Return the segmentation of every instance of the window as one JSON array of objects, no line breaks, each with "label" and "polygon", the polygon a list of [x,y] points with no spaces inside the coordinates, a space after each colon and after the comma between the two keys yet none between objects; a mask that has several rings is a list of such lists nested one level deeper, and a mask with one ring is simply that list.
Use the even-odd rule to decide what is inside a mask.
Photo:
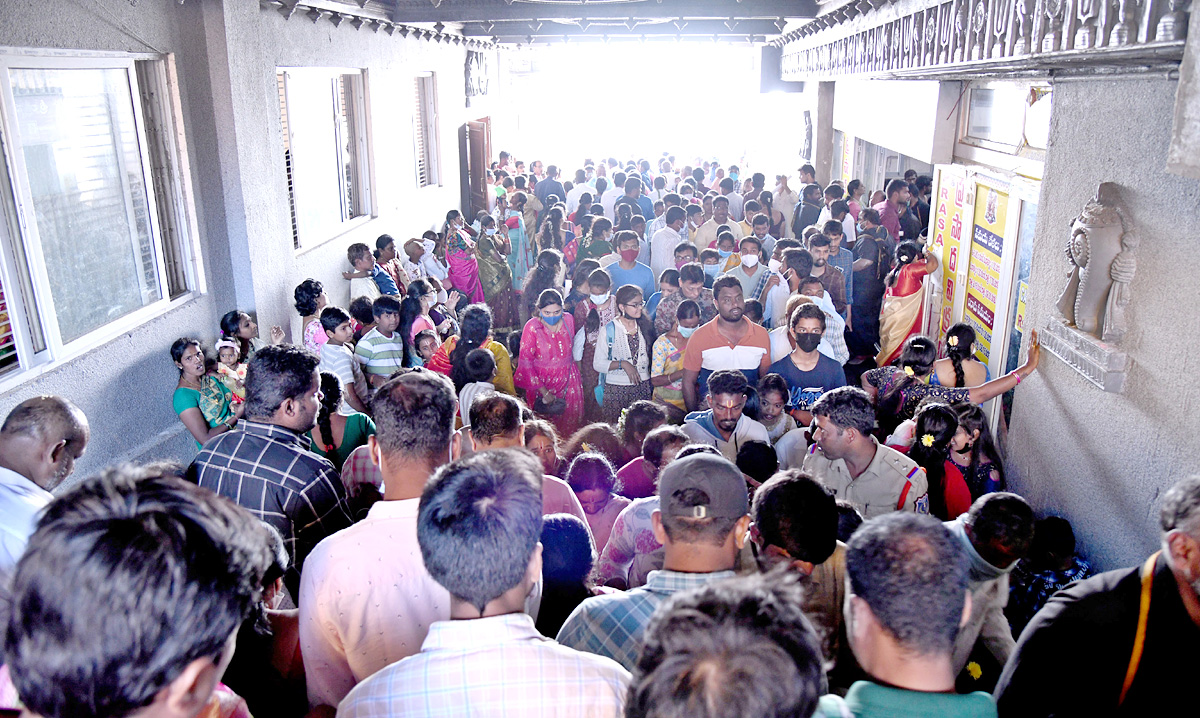
[{"label": "window", "polygon": [[431,73],[415,77],[415,105],[413,134],[415,141],[414,153],[415,157],[417,187],[435,186],[440,184],[438,153],[438,121],[435,76]]},{"label": "window", "polygon": [[960,142],[990,150],[1020,156],[1028,150],[1045,150],[1048,142],[1050,90],[1048,86],[1017,82],[989,82],[972,84],[969,91],[965,124],[962,129]]},{"label": "window", "polygon": [[185,176],[178,170],[183,163],[168,62],[162,59],[41,57],[33,55],[0,55],[0,136],[3,140],[0,176],[0,300],[0,384],[25,370],[65,360],[100,344],[166,310],[172,300],[200,288],[201,279],[192,244],[195,220]]},{"label": "window", "polygon": [[364,71],[323,68],[284,68],[277,72],[284,162],[287,179],[294,248],[299,249],[312,247],[344,232],[354,225],[367,220],[372,213],[370,148],[367,115],[366,77]]}]

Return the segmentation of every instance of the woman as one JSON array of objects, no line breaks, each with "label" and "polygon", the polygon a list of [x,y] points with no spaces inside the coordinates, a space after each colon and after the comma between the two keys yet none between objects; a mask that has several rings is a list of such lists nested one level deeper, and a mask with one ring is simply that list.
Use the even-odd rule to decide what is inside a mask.
[{"label": "woman", "polygon": [[561,452],[562,460],[568,465],[574,458],[583,453],[592,452],[601,454],[611,463],[615,464],[623,453],[620,439],[612,425],[606,423],[596,422],[582,427],[571,436],[564,445]]},{"label": "woman", "polygon": [[969,325],[960,322],[951,326],[947,333],[947,357],[936,361],[934,365],[934,371],[930,377],[930,383],[934,385],[961,387],[978,386],[990,380],[990,372],[985,364],[972,358],[976,336],[974,331]]},{"label": "woman", "polygon": [[361,412],[354,412],[348,416],[339,413],[343,391],[340,380],[332,373],[321,371],[320,376],[320,384],[322,395],[321,403],[317,417],[317,425],[309,431],[312,452],[329,460],[339,472],[350,453],[360,446],[366,445],[368,436],[376,434],[376,428],[371,418]]},{"label": "woman", "polygon": [[647,435],[667,421],[666,410],[659,404],[645,399],[634,402],[622,411],[616,428],[622,442],[624,456],[614,465],[621,466],[642,455],[643,444]]},{"label": "woman", "polygon": [[416,280],[410,286],[409,291],[400,304],[398,331],[405,350],[404,367],[423,366],[415,345],[415,336],[423,330],[433,330],[437,335],[437,328],[429,314],[429,309],[436,300],[436,295],[425,280]]},{"label": "woman", "polygon": [[[535,265],[530,271],[521,294],[521,313],[526,320],[537,312],[537,303],[542,292],[547,289],[553,289],[561,292],[562,285],[560,279],[561,273],[564,267],[562,254],[555,249],[546,249],[539,252]],[[567,313],[564,305],[564,313]]]},{"label": "woman", "polygon": [[[259,338],[258,325],[248,313],[238,310],[232,310],[224,315],[220,321],[221,334],[223,339],[237,342],[240,347],[238,363],[247,363],[256,351],[268,345]],[[271,329],[271,345],[276,345],[282,343],[284,339],[284,333],[281,327],[274,325]]]},{"label": "woman", "polygon": [[541,532],[543,589],[542,604],[535,626],[543,636],[554,637],[576,607],[587,598],[608,592],[612,589],[593,587],[590,577],[597,551],[587,525],[577,517],[569,514],[553,514],[544,519]]},{"label": "woman", "polygon": [[467,298],[472,304],[485,301],[479,275],[479,268],[475,252],[476,244],[467,233],[461,213],[456,210],[452,210],[447,213],[446,236],[446,257],[449,266],[448,278],[454,289]]},{"label": "woman", "polygon": [[670,421],[677,424],[682,423],[686,410],[682,393],[683,361],[688,341],[700,322],[700,306],[695,300],[685,300],[679,304],[669,330],[657,338],[651,351],[651,382],[654,388],[653,399],[665,407]]},{"label": "woman", "polygon": [[[758,194],[758,198],[762,208],[761,212],[768,215],[770,222],[770,228],[768,234],[775,239],[783,238],[783,234],[786,223],[786,218],[784,214],[773,206],[774,198],[770,191],[764,190]],[[747,219],[753,219],[748,216]]]},{"label": "woman", "polygon": [[517,387],[524,390],[527,402],[536,413],[550,420],[562,435],[570,434],[578,428],[583,415],[583,398],[579,371],[572,357],[572,344],[575,331],[574,318],[563,313],[561,293],[548,289],[541,292],[537,304],[537,313],[526,324],[521,335],[522,353],[514,379]]},{"label": "woman", "polygon": [[593,358],[593,367],[603,380],[604,388],[600,403],[601,420],[616,425],[623,408],[630,406],[634,401],[651,399],[652,393],[649,371],[649,354],[656,336],[652,322],[643,313],[645,304],[640,287],[628,284],[618,288],[615,297],[619,315],[598,330],[598,338]]},{"label": "woman", "polygon": [[534,263],[537,251],[531,238],[526,231],[523,216],[523,208],[527,200],[524,192],[515,192],[510,195],[504,222],[511,250],[508,254],[507,261],[510,268],[511,290],[519,292],[529,270]]},{"label": "woman", "polygon": [[859,219],[861,208],[861,198],[866,191],[859,179],[853,179],[846,185],[846,194],[849,211],[856,223]]},{"label": "woman", "polygon": [[955,388],[931,385],[929,379],[936,356],[936,346],[931,339],[921,336],[913,337],[904,346],[896,366],[887,366],[867,371],[862,376],[862,386],[875,401],[880,435],[887,438],[901,422],[913,417],[920,402],[928,396],[934,396],[947,404],[968,403],[979,404],[1015,388],[1024,378],[1035,371],[1040,360],[1040,345],[1037,332],[1032,330],[1027,360],[1015,371],[976,387],[966,388]]},{"label": "woman", "polygon": [[620,511],[632,501],[615,493],[616,477],[612,464],[600,454],[589,452],[578,456],[571,462],[566,479],[582,506],[591,533],[599,552],[607,543],[615,520]]},{"label": "woman", "polygon": [[950,447],[950,459],[962,473],[973,500],[987,493],[1006,490],[1005,474],[1002,460],[992,438],[985,414],[981,408],[972,404],[959,404],[954,407],[958,417],[958,428]]},{"label": "woman", "polygon": [[972,498],[961,472],[949,459],[950,446],[958,430],[958,416],[949,405],[941,403],[926,404],[916,415],[915,439],[911,446],[891,446],[896,450],[906,454],[925,470],[928,481],[929,499],[929,513],[944,521],[952,520],[967,512],[971,505]]},{"label": "woman", "polygon": [[456,395],[471,380],[466,376],[465,361],[467,353],[476,348],[486,348],[492,353],[496,363],[496,374],[492,382],[498,392],[516,396],[513,378],[512,359],[504,345],[494,340],[491,334],[493,316],[486,304],[471,304],[461,312],[460,336],[450,338],[440,346],[426,366],[430,370],[449,376],[454,383]]},{"label": "woman", "polygon": [[[238,420],[238,414],[231,409],[227,391],[222,383],[208,373],[204,353],[198,340],[190,338],[178,338],[170,348],[171,358],[181,373],[172,398],[174,411],[191,434],[199,448],[210,439],[233,428]],[[241,404],[236,411],[241,412]]]},{"label": "woman", "polygon": [[376,261],[393,280],[396,284],[401,294],[406,293],[408,283],[413,279],[420,278],[415,276],[409,276],[398,254],[394,238],[384,233],[376,239],[376,248],[373,253]]},{"label": "woman", "polygon": [[657,477],[661,469],[672,461],[680,449],[691,440],[679,426],[665,425],[651,430],[643,441],[641,454],[628,462],[617,471],[618,483],[618,492],[631,500],[655,495]]},{"label": "woman", "polygon": [[525,421],[525,448],[535,455],[542,464],[544,473],[553,476],[560,478],[565,471],[558,447],[559,443],[558,435],[553,425],[549,422],[539,419]]},{"label": "woman", "polygon": [[562,226],[564,215],[562,208],[556,205],[548,210],[539,230],[537,246],[537,250],[555,249],[561,252],[564,248],[568,240]]},{"label": "woman", "polygon": [[571,287],[564,301],[564,312],[574,315],[580,302],[586,302],[589,295],[588,286],[588,278],[593,270],[599,269],[599,263],[593,259],[579,261],[575,266],[571,282]]},{"label": "woman", "polygon": [[576,258],[577,262],[587,259],[598,260],[602,257],[613,253],[614,249],[611,240],[614,233],[612,220],[602,217],[597,217],[592,221],[590,233],[582,238],[579,243],[579,249]]},{"label": "woman", "polygon": [[319,356],[321,347],[328,339],[319,321],[320,312],[328,304],[321,282],[311,278],[307,278],[294,289],[295,308],[302,317],[302,328],[303,346],[310,351]]},{"label": "woman", "polygon": [[497,228],[495,219],[488,214],[481,219],[481,234],[476,248],[480,280],[485,299],[492,312],[493,320],[499,331],[507,333],[515,328],[519,319],[517,308],[518,299],[513,287],[513,275],[509,260],[512,251],[511,240],[514,234],[505,224]]},{"label": "woman", "polygon": [[882,348],[876,358],[877,367],[884,367],[893,363],[909,337],[920,333],[922,319],[924,278],[938,269],[938,260],[934,257],[925,255],[920,245],[912,241],[905,241],[897,247],[895,266],[885,279],[887,287],[880,315],[880,343]]},{"label": "woman", "polygon": [[574,326],[582,329],[582,335],[574,338],[573,355],[580,363],[580,372],[583,385],[584,416],[591,418],[599,417],[599,407],[595,395],[595,389],[599,383],[599,374],[593,369],[593,364],[600,328],[617,317],[617,306],[615,298],[611,294],[611,276],[604,269],[597,269],[590,274],[588,280],[589,302],[579,302],[574,315]]},{"label": "woman", "polygon": [[577,225],[581,223],[582,218],[590,215],[590,209],[593,202],[593,195],[588,192],[584,192],[579,199],[579,204],[576,210],[570,217],[571,221]]}]

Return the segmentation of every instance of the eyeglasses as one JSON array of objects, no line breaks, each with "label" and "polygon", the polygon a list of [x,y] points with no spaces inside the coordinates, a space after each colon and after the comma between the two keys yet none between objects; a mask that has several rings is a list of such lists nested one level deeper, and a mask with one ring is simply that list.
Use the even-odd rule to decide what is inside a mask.
[{"label": "eyeglasses", "polygon": [[642,302],[630,303],[623,305],[632,308],[637,308],[639,309],[645,307],[645,301]]}]

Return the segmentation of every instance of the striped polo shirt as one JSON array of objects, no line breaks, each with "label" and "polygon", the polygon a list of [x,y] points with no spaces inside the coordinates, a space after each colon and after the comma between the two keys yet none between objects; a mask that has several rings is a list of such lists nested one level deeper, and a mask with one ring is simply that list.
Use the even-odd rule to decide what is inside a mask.
[{"label": "striped polo shirt", "polygon": [[388,376],[404,366],[404,350],[402,338],[399,332],[393,332],[391,337],[384,337],[377,328],[372,328],[358,343],[355,349],[355,357],[363,366],[364,371],[368,374]]}]

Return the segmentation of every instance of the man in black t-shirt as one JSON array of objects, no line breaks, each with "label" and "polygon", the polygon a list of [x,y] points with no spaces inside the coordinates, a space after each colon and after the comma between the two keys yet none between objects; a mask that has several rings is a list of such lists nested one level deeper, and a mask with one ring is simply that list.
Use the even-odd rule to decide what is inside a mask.
[{"label": "man in black t-shirt", "polygon": [[894,251],[894,244],[885,228],[881,225],[878,211],[867,206],[860,213],[858,228],[858,239],[854,247],[854,281],[855,291],[852,300],[851,325],[847,327],[846,340],[852,357],[863,357],[875,354],[875,346],[879,340],[879,316],[885,289],[886,276],[890,270]]}]

